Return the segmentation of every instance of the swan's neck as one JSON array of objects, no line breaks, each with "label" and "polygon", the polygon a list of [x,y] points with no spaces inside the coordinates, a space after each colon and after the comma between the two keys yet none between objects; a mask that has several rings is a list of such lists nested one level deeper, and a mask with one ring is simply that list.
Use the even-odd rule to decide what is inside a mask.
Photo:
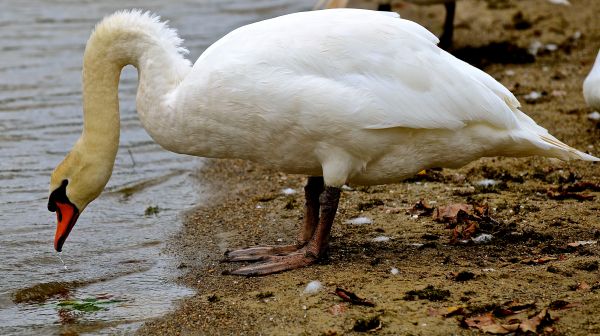
[{"label": "swan's neck", "polygon": [[155,17],[137,12],[121,12],[104,19],[97,27],[87,43],[84,57],[83,78],[84,129],[78,145],[82,153],[93,155],[93,161],[102,166],[103,170],[112,170],[118,147],[120,130],[118,92],[118,85],[121,71],[123,67],[130,64],[136,67],[139,73],[138,96],[137,100],[139,112],[160,109],[161,99],[176,87],[190,70],[190,64],[181,54],[180,41],[175,32],[168,28]]}]

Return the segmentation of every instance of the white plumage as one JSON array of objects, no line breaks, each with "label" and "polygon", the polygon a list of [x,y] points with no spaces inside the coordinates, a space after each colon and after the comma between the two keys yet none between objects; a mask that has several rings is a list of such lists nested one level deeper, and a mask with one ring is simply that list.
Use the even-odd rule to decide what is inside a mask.
[{"label": "white plumage", "polygon": [[600,111],[600,50],[594,64],[590,72],[584,81],[583,86],[583,92],[584,98],[588,106],[597,111]]},{"label": "white plumage", "polygon": [[136,11],[119,12],[102,20],[88,41],[84,57],[83,83],[84,105],[84,132],[67,157],[55,170],[51,179],[49,209],[60,211],[55,247],[59,250],[82,210],[101,193],[111,174],[119,142],[118,84],[121,67],[132,63],[139,71],[137,106],[142,124],[156,142],[171,151],[204,157],[248,159],[285,172],[312,175],[305,190],[307,205],[304,228],[297,246],[279,248],[259,248],[235,251],[228,255],[229,260],[271,260],[265,265],[237,270],[237,274],[265,274],[308,265],[323,254],[336,209],[341,186],[346,183],[375,184],[397,182],[428,167],[458,167],[483,156],[509,155],[514,156],[541,155],[563,159],[599,160],[562,143],[520,111],[517,99],[504,87],[487,74],[455,58],[436,46],[438,39],[424,28],[395,14],[353,9],[334,9],[292,14],[244,26],[228,34],[206,50],[191,68],[176,33],[155,17]]}]

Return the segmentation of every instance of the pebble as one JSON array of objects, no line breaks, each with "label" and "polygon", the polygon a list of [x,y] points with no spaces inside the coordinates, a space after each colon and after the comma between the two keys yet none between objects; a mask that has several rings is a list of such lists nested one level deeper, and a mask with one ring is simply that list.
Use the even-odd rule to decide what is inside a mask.
[{"label": "pebble", "polygon": [[285,195],[292,195],[296,193],[296,190],[291,188],[286,188],[282,190],[282,193]]},{"label": "pebble", "polygon": [[485,187],[489,187],[497,184],[498,183],[496,180],[490,179],[483,179],[476,182],[476,185]]},{"label": "pebble", "polygon": [[570,0],[549,0],[547,1],[553,4],[562,5],[570,5],[572,4],[568,1]]},{"label": "pebble", "polygon": [[587,115],[587,117],[589,120],[596,121],[600,121],[600,113],[597,111],[595,111]]},{"label": "pebble", "polygon": [[318,293],[323,287],[320,281],[316,280],[309,282],[304,290],[304,294],[312,295]]},{"label": "pebble", "polygon": [[474,238],[472,238],[472,241],[477,244],[482,244],[490,242],[493,238],[493,235],[484,233]]},{"label": "pebble", "polygon": [[539,92],[535,91],[531,91],[530,93],[524,96],[525,101],[528,102],[534,102],[541,98],[542,96],[543,95]]},{"label": "pebble", "polygon": [[358,217],[350,219],[344,222],[347,224],[356,225],[372,224],[371,223],[373,222],[370,218],[366,217]]},{"label": "pebble", "polygon": [[392,275],[396,275],[399,274],[399,270],[398,269],[394,267],[395,268],[391,268],[390,272]]},{"label": "pebble", "polygon": [[374,242],[386,242],[390,240],[392,238],[385,236],[378,236],[374,238],[371,240]]}]

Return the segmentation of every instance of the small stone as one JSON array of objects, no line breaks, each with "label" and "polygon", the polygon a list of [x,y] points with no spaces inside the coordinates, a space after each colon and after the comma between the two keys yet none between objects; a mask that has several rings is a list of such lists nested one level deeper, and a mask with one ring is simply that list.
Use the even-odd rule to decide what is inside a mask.
[{"label": "small stone", "polygon": [[357,225],[371,224],[373,222],[370,218],[366,217],[355,217],[357,218],[350,219],[345,222],[346,224]]},{"label": "small stone", "polygon": [[587,117],[589,120],[596,121],[600,121],[600,113],[597,111],[595,111],[587,115]]},{"label": "small stone", "polygon": [[318,293],[323,287],[320,281],[316,280],[315,280],[308,283],[304,290],[304,294],[312,295]]},{"label": "small stone", "polygon": [[292,195],[296,193],[296,190],[291,188],[286,188],[281,191],[284,195]]},{"label": "small stone", "polygon": [[484,244],[489,242],[493,239],[493,235],[484,233],[474,238],[472,238],[472,241],[477,244]]},{"label": "small stone", "polygon": [[390,237],[384,236],[378,236],[374,238],[371,240],[374,242],[386,242],[390,240]]}]

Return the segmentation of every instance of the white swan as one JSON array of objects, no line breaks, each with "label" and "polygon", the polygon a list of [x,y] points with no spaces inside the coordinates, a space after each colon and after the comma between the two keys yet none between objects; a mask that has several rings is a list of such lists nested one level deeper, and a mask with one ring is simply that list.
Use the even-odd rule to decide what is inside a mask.
[{"label": "white swan", "polygon": [[306,213],[298,244],[293,246],[249,248],[227,254],[229,260],[262,260],[266,262],[235,270],[233,274],[255,275],[272,273],[311,264],[323,254],[337,208],[341,186],[346,183],[370,185],[397,182],[428,167],[458,167],[483,156],[517,156],[540,155],[564,159],[599,160],[559,141],[519,110],[519,102],[507,89],[485,73],[455,58],[436,46],[437,38],[421,26],[390,13],[352,9],[333,9],[292,14],[244,26],[232,32],[208,48],[191,68],[177,35],[156,17],[137,11],[118,12],[99,23],[87,43],[84,56],[83,81],[84,126],[82,134],[71,151],[52,173],[48,209],[57,212],[56,250],[60,251],[79,214],[100,194],[111,175],[119,141],[118,81],[121,69],[129,63],[139,70],[137,108],[142,124],[153,139],[166,149],[179,153],[216,158],[240,158],[258,162],[285,172],[310,175],[306,188]]},{"label": "white swan", "polygon": [[[314,7],[315,10],[337,8],[356,8],[374,10],[391,11],[393,0],[320,0]],[[439,46],[444,49],[448,49],[452,47],[453,34],[454,30],[454,20],[456,8],[456,0],[404,0],[404,1],[420,5],[444,4],[446,11],[446,17],[443,26],[443,32],[440,38]]]},{"label": "white swan", "polygon": [[600,111],[600,50],[594,64],[590,72],[584,81],[583,86],[583,92],[584,98],[588,106],[596,111]]}]

